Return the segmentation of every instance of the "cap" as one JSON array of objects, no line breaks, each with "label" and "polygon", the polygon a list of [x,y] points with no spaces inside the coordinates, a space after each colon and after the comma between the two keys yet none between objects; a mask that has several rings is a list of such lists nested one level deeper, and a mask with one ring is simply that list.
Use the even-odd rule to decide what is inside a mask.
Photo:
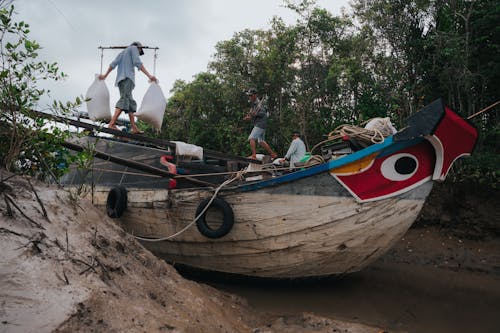
[{"label": "cap", "polygon": [[295,135],[300,137],[301,135],[299,131],[293,131],[292,134],[294,137]]},{"label": "cap", "polygon": [[134,42],[130,45],[136,46],[138,47],[139,53],[140,55],[144,55],[143,46],[140,42],[136,41]]},{"label": "cap", "polygon": [[249,89],[246,93],[249,97],[250,96],[256,94],[257,94],[257,90],[254,88]]}]

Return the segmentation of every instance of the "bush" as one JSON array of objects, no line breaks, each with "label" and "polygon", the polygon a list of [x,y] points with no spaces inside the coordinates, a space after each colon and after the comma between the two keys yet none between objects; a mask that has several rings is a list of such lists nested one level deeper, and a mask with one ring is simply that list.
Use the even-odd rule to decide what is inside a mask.
[{"label": "bush", "polygon": [[[13,19],[14,6],[2,7],[0,1],[0,112],[0,163],[8,170],[20,173],[24,173],[44,178],[50,175],[57,178],[67,170],[72,160],[76,157],[63,148],[61,144],[71,134],[67,131],[63,131],[54,124],[50,125],[47,120],[34,116],[32,111],[37,105],[41,97],[48,92],[38,87],[40,82],[46,80],[60,80],[66,77],[65,73],[60,72],[57,63],[50,63],[38,60],[38,51],[42,48],[37,42],[28,39],[29,25],[22,21],[17,23]],[[67,113],[82,103],[79,97],[73,102],[62,103],[55,101],[49,110],[58,113]]]}]

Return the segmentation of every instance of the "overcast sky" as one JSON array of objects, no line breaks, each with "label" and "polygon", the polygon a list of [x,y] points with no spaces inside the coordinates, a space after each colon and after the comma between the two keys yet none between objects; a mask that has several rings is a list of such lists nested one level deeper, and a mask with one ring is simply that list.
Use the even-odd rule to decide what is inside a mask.
[{"label": "overcast sky", "polygon": [[[101,57],[99,46],[129,45],[132,41],[139,41],[148,46],[159,47],[155,74],[167,99],[175,79],[180,79],[190,82],[195,74],[205,71],[215,51],[216,42],[230,39],[237,32],[247,29],[268,29],[273,16],[282,17],[288,25],[295,23],[297,18],[293,11],[283,8],[282,0],[134,0],[15,0],[16,21],[22,20],[29,24],[31,29],[30,38],[39,42],[43,48],[41,60],[58,63],[61,70],[69,76],[64,82],[46,85],[51,91],[51,98],[64,101],[73,100],[76,96],[83,95],[94,80],[94,75],[100,71]],[[348,0],[318,0],[317,5],[339,16],[342,7],[348,9]],[[148,86],[147,77],[141,73],[137,73],[134,96],[139,104]],[[111,103],[114,107],[118,94],[114,84],[116,70],[108,76],[106,82],[111,95]],[[146,68],[153,74],[154,54],[152,50],[146,50],[142,59]],[[106,50],[103,59],[103,71],[105,71],[119,50]]]}]

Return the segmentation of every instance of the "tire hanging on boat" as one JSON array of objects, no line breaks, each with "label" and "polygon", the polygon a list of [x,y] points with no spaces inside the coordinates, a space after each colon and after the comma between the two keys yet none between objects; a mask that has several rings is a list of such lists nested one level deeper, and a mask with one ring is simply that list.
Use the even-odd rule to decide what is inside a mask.
[{"label": "tire hanging on boat", "polygon": [[124,212],[127,208],[127,192],[126,188],[122,186],[118,186],[111,189],[108,194],[106,205],[107,215],[112,218],[117,218],[121,217]]},{"label": "tire hanging on boat", "polygon": [[[196,222],[199,232],[205,236],[214,239],[219,238],[224,236],[230,232],[234,224],[234,216],[233,211],[230,205],[224,200],[216,197],[212,202],[210,206]],[[207,210],[213,208],[222,210],[223,216],[223,221],[221,225],[216,229],[211,228],[206,221],[206,216]],[[202,201],[201,201],[197,208],[196,213],[197,217],[204,209],[211,199],[208,198]]]}]

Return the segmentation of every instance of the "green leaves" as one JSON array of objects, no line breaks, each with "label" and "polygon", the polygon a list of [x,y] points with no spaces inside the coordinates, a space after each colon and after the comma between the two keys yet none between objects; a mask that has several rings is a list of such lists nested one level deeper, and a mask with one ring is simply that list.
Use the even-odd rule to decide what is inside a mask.
[{"label": "green leaves", "polygon": [[[59,80],[65,77],[64,73],[60,73],[57,63],[48,63],[44,61],[39,61],[37,52],[41,47],[36,41],[28,39],[29,25],[22,21],[17,23],[12,20],[13,6],[9,10],[0,7],[0,57],[1,61],[0,78],[0,151],[1,163],[7,168],[17,172],[30,174],[41,178],[54,177],[58,178],[67,171],[70,164],[76,159],[85,160],[83,156],[71,154],[60,144],[70,136],[69,130],[49,123],[44,119],[36,118],[30,111],[37,106],[39,100],[47,91],[37,87],[41,80]],[[74,110],[82,103],[82,99],[78,97],[74,102],[53,102],[52,111],[64,113]]]}]

